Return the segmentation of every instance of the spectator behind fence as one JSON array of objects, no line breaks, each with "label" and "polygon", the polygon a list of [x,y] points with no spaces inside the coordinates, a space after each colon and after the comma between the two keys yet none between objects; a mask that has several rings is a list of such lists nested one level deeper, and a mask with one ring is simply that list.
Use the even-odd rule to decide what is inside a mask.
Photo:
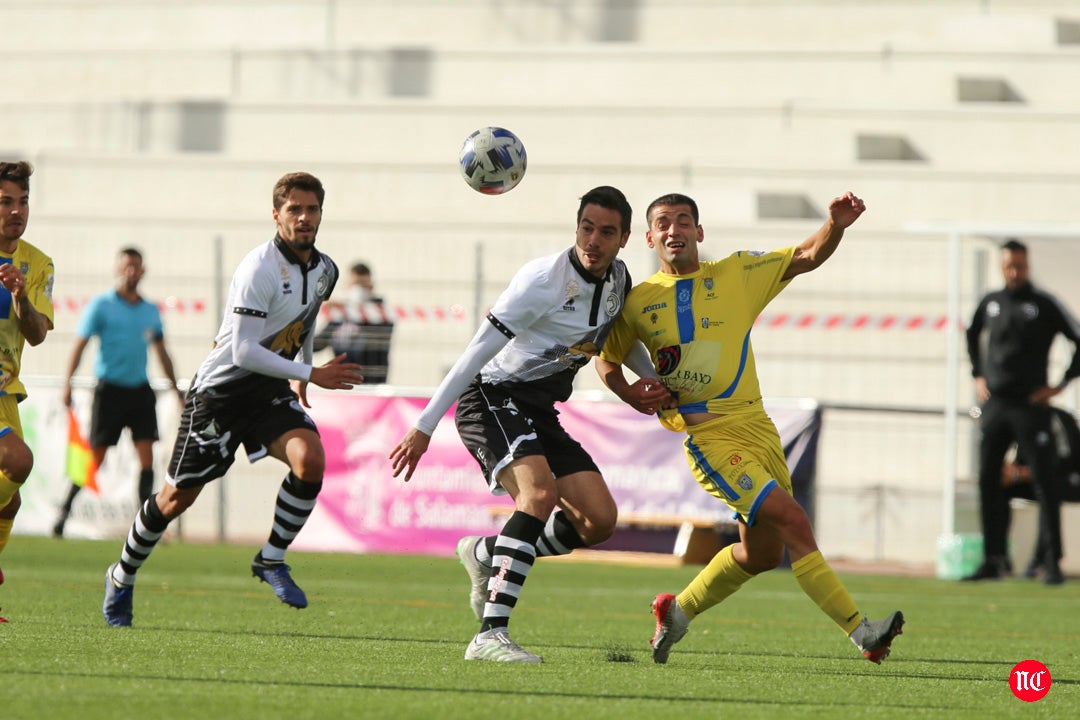
[{"label": "spectator behind fence", "polygon": [[[1000,578],[1012,572],[1005,545],[1010,520],[1008,498],[1000,478],[1008,446],[1015,441],[1030,468],[1035,495],[1039,502],[1039,536],[1044,542],[1041,561],[1044,583],[1057,586],[1065,581],[1059,566],[1061,552],[1060,497],[1054,479],[1054,445],[1052,440],[1050,399],[1059,394],[1072,379],[1080,375],[1080,353],[1076,352],[1080,337],[1080,327],[1056,297],[1030,283],[1027,247],[1016,240],[1008,240],[1001,247],[1001,267],[1006,287],[988,293],[979,303],[966,336],[977,398],[981,405],[981,437],[979,455],[980,512],[984,544],[984,561],[977,570],[963,580],[974,581]],[[1052,341],[1060,333],[1075,345],[1072,360],[1059,383],[1050,387],[1048,379],[1048,362]]]},{"label": "spectator behind fence", "polygon": [[362,365],[366,385],[385,383],[388,375],[390,343],[394,327],[394,319],[390,309],[375,291],[369,266],[363,263],[357,263],[351,266],[345,301],[328,303],[329,321],[316,337],[314,349],[317,351],[329,346],[335,355],[345,354],[347,362]]},{"label": "spectator behind fence", "polygon": [[[155,393],[150,384],[147,373],[147,349],[153,346],[165,375],[177,394],[180,408],[184,403],[184,396],[178,387],[171,358],[165,346],[163,325],[158,307],[139,293],[138,286],[145,273],[142,254],[137,249],[129,247],[119,251],[116,269],[117,286],[93,297],[80,318],[63,388],[63,403],[72,408],[71,382],[90,339],[96,335],[100,343],[93,371],[97,381],[94,393],[89,440],[94,466],[101,466],[109,448],[117,444],[124,429],[129,428],[140,466],[137,491],[140,506],[153,493],[153,444],[159,439]],[[73,481],[53,529],[54,536],[62,537],[74,501],[82,486]]]}]

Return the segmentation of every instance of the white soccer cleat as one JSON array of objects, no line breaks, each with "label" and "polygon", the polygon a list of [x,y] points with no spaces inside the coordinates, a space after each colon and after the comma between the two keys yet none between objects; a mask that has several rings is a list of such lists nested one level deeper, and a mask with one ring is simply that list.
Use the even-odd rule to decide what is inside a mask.
[{"label": "white soccer cleat", "polygon": [[483,541],[483,537],[477,536],[467,536],[460,539],[456,547],[456,553],[470,577],[471,587],[469,599],[471,608],[479,621],[483,619],[484,608],[488,594],[487,588],[491,573],[491,566],[482,562],[476,558],[475,549],[478,543]]},{"label": "white soccer cleat", "polygon": [[541,656],[526,651],[509,638],[507,627],[498,627],[477,634],[470,643],[464,655],[466,660],[483,660],[499,662],[515,662],[540,663],[544,661]]}]

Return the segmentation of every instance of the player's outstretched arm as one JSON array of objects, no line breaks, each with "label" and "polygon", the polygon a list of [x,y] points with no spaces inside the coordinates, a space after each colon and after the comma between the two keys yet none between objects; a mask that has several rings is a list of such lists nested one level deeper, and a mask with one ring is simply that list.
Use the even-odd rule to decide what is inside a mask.
[{"label": "player's outstretched arm", "polygon": [[820,267],[835,251],[844,235],[844,231],[854,223],[866,209],[864,201],[849,191],[843,195],[835,198],[829,204],[829,216],[819,230],[812,235],[797,247],[794,255],[782,279],[787,280]]}]

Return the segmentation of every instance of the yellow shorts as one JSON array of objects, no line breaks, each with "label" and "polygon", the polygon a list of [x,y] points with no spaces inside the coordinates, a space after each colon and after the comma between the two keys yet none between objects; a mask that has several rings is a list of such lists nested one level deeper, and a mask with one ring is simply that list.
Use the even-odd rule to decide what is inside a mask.
[{"label": "yellow shorts", "polygon": [[778,432],[771,419],[763,411],[758,413],[731,415],[719,418],[688,428],[688,436],[684,443],[688,461],[697,482],[708,492],[728,505],[747,526],[754,526],[757,509],[768,495],[778,487],[789,494],[793,494],[790,475]]},{"label": "yellow shorts", "polygon": [[0,437],[13,432],[19,437],[23,438],[23,433],[18,408],[18,401],[17,396],[11,395],[0,395]]}]

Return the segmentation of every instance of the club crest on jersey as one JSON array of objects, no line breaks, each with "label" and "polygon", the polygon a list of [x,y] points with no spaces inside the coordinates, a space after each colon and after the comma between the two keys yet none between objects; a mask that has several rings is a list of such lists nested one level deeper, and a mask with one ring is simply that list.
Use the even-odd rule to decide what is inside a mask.
[{"label": "club crest on jersey", "polygon": [[657,353],[657,370],[660,376],[664,376],[669,375],[676,370],[681,360],[681,345],[674,345],[659,349]]},{"label": "club crest on jersey", "polygon": [[567,282],[567,283],[564,289],[564,293],[568,303],[576,297],[580,295],[580,286],[576,280],[572,279]]},{"label": "club crest on jersey", "polygon": [[609,317],[615,317],[619,312],[622,305],[619,295],[615,291],[608,294],[605,300],[606,310]]},{"label": "club crest on jersey", "polygon": [[753,487],[753,481],[748,475],[744,474],[737,481],[739,487],[745,491],[750,491]]},{"label": "club crest on jersey", "polygon": [[24,276],[28,274],[30,269],[28,262],[20,262],[20,271]]},{"label": "club crest on jersey", "polygon": [[996,301],[990,301],[987,305],[986,312],[988,317],[993,318],[998,317],[1001,313],[1001,308],[1000,304]]},{"label": "club crest on jersey", "polygon": [[1027,320],[1035,320],[1039,314],[1038,306],[1034,303],[1030,302],[1026,302],[1021,305],[1021,312]]},{"label": "club crest on jersey", "polygon": [[706,290],[710,291],[714,288],[714,283],[713,278],[707,277],[703,279],[703,284]]}]

